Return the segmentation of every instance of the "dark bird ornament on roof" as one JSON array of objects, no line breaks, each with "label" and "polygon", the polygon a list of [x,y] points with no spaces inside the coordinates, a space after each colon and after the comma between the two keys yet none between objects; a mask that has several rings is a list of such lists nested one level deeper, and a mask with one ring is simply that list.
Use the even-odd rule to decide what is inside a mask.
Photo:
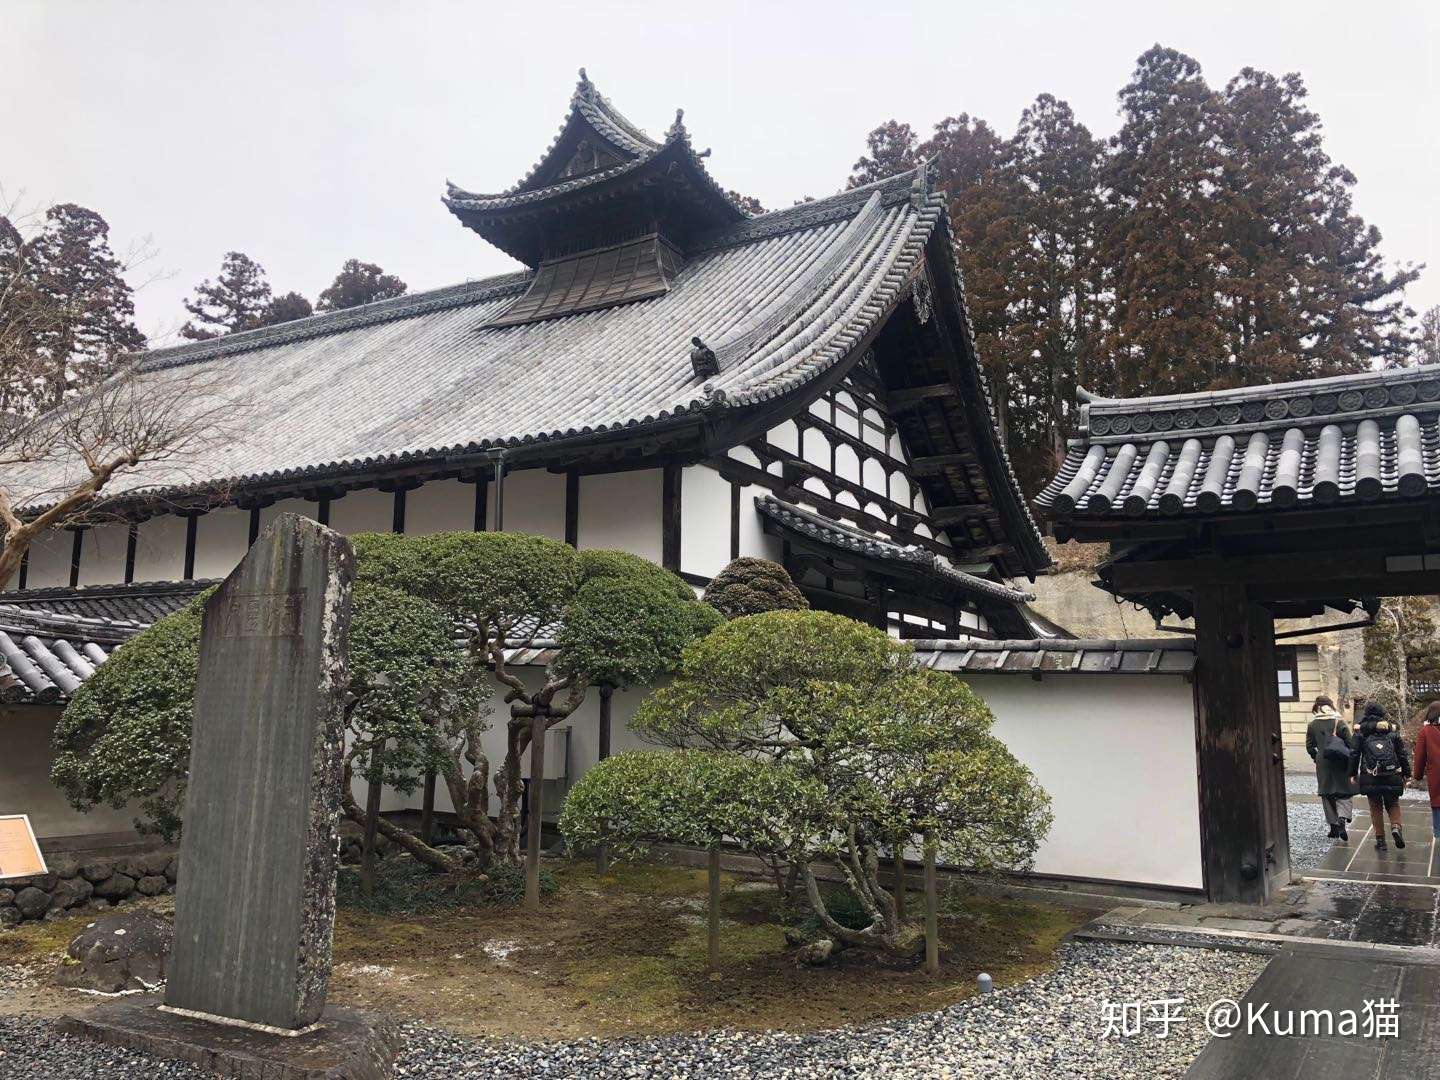
[{"label": "dark bird ornament on roof", "polygon": [[720,373],[717,357],[713,350],[704,344],[700,337],[692,337],[692,349],[690,355],[691,362],[696,378],[712,378]]}]

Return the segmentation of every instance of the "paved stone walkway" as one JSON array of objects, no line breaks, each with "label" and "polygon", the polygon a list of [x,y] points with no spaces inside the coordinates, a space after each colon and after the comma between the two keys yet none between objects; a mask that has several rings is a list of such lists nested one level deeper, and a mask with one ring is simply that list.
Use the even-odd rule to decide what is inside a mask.
[{"label": "paved stone walkway", "polygon": [[[1284,947],[1240,1002],[1241,1027],[1229,1037],[1213,1037],[1186,1074],[1186,1080],[1433,1080],[1440,1077],[1440,961],[1423,950],[1387,954],[1383,959],[1358,955],[1354,949],[1302,942]],[[1389,1031],[1385,1004],[1367,1015],[1365,1003],[1392,1002],[1396,1030]],[[1343,1027],[1346,1010],[1355,1013],[1353,1030]],[[1254,1010],[1260,1016],[1258,1025],[1247,1019]]]},{"label": "paved stone walkway", "polygon": [[1380,852],[1375,849],[1375,836],[1365,801],[1357,798],[1355,808],[1356,818],[1348,842],[1336,841],[1314,869],[1305,874],[1307,879],[1353,880],[1395,883],[1418,883],[1440,886],[1440,847],[1433,835],[1429,803],[1406,799],[1402,804],[1402,834],[1407,842],[1405,849],[1397,849],[1387,831],[1388,851]]}]

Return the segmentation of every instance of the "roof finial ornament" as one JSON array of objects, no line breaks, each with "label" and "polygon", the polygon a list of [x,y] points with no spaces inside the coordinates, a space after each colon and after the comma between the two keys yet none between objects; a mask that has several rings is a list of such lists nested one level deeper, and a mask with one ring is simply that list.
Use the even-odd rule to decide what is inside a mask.
[{"label": "roof finial ornament", "polygon": [[693,336],[692,341],[692,348],[690,357],[695,376],[699,378],[708,379],[717,376],[720,372],[718,360],[714,351],[703,342],[698,336]]},{"label": "roof finial ornament", "polygon": [[588,98],[593,95],[594,89],[593,85],[589,79],[585,68],[581,67],[578,72],[579,78],[576,89],[576,95]]},{"label": "roof finial ornament", "polygon": [[666,134],[667,140],[685,137],[685,130],[683,122],[684,111],[683,108],[677,108],[674,122],[668,130]]}]

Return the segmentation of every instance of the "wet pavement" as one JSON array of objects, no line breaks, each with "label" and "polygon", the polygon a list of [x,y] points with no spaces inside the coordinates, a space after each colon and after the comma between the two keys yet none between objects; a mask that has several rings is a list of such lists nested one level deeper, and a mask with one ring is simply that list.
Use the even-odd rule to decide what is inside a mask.
[{"label": "wet pavement", "polygon": [[1397,849],[1387,827],[1387,851],[1381,852],[1375,849],[1375,833],[1369,822],[1368,808],[1362,800],[1356,800],[1356,818],[1348,842],[1335,841],[1319,863],[1303,875],[1310,880],[1324,879],[1440,885],[1440,848],[1433,835],[1429,803],[1408,799],[1402,802],[1402,835],[1407,841],[1405,849]]},{"label": "wet pavement", "polygon": [[1358,956],[1354,951],[1313,943],[1287,945],[1269,965],[1240,1002],[1240,1026],[1230,1034],[1212,1039],[1185,1075],[1188,1080],[1299,1080],[1358,1080],[1420,1080],[1440,1078],[1440,960],[1417,951],[1410,955]]}]

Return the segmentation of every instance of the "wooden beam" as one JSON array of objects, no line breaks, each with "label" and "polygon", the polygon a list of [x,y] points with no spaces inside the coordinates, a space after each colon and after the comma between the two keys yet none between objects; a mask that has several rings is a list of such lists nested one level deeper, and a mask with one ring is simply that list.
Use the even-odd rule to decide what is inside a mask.
[{"label": "wooden beam", "polygon": [[886,390],[886,399],[892,411],[898,412],[912,409],[925,401],[951,399],[959,399],[959,388],[949,382],[917,387]]},{"label": "wooden beam", "polygon": [[933,475],[938,474],[949,468],[965,467],[976,464],[975,454],[967,451],[963,452],[918,456],[911,459],[911,468],[916,475]]},{"label": "wooden beam", "polygon": [[[1350,588],[1349,581],[1401,583],[1404,579],[1418,576],[1428,583],[1440,581],[1440,552],[1427,557],[1435,564],[1428,571],[1423,564],[1427,556],[1389,548],[1290,552],[1252,556],[1210,557],[1148,561],[1117,562],[1101,568],[1100,576],[1118,591],[1129,593],[1157,590],[1185,590],[1230,584],[1274,586],[1295,582],[1311,589],[1311,595],[1366,595],[1374,590]],[[1422,559],[1419,566],[1394,561]],[[1382,589],[1378,595],[1400,595]]]}]

